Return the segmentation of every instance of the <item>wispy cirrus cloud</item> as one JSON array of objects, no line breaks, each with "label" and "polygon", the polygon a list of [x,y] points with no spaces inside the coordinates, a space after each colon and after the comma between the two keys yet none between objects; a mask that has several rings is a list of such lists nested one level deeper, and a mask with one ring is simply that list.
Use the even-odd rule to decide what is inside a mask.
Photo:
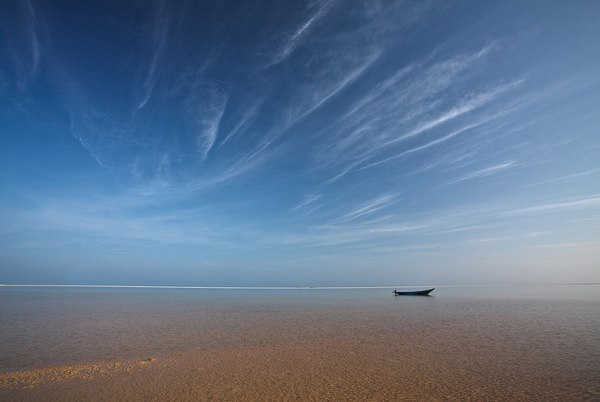
[{"label": "wispy cirrus cloud", "polygon": [[142,83],[142,93],[137,105],[137,109],[141,109],[147,104],[151,97],[156,84],[166,50],[167,46],[170,28],[172,24],[172,16],[166,1],[160,0],[157,4],[154,16],[154,22],[151,34],[151,44],[153,49],[144,79]]},{"label": "wispy cirrus cloud", "polygon": [[198,112],[198,122],[200,133],[198,137],[199,150],[202,160],[206,159],[217,139],[219,132],[221,122],[227,106],[229,95],[226,91],[218,87],[213,87],[207,91],[206,96],[203,101]]},{"label": "wispy cirrus cloud", "polygon": [[[469,80],[465,72],[484,61],[497,45],[492,43],[470,54],[462,54],[427,66],[427,61],[416,63],[403,67],[353,103],[346,112],[322,130],[328,133],[326,145],[317,149],[316,160],[322,162],[322,167],[328,170],[332,167],[339,165],[344,175],[355,168],[365,167],[353,161],[358,159],[371,160],[367,165],[375,166],[387,160],[397,159],[412,152],[398,148],[402,143],[420,136],[492,103],[521,85],[525,80],[520,79],[466,95],[451,103],[443,99],[456,90],[450,91],[451,85],[462,85]],[[462,132],[481,124],[477,121],[465,124],[466,128],[412,148],[414,152],[447,140]],[[324,155],[336,155],[336,158],[324,158]]]},{"label": "wispy cirrus cloud", "polygon": [[227,144],[230,140],[235,139],[236,136],[241,134],[247,131],[254,120],[259,116],[261,107],[262,107],[265,101],[265,96],[257,99],[253,99],[251,105],[245,108],[240,117],[232,128],[222,136],[224,138],[218,143],[217,150],[218,150]]},{"label": "wispy cirrus cloud", "polygon": [[292,211],[296,211],[316,202],[317,201],[322,198],[322,194],[307,194],[304,198],[304,200],[302,201],[293,208]]},{"label": "wispy cirrus cloud", "polygon": [[119,144],[123,138],[119,133],[118,127],[109,119],[92,109],[84,109],[83,101],[70,111],[70,124],[69,128],[72,137],[76,139],[84,150],[95,160],[98,165],[105,168],[110,167],[113,163],[117,149],[121,147]]},{"label": "wispy cirrus cloud", "polygon": [[289,58],[300,45],[304,42],[306,38],[320,21],[323,19],[335,4],[337,0],[325,0],[312,3],[316,10],[312,11],[306,19],[294,30],[292,34],[285,38],[284,42],[278,49],[274,51],[269,61],[264,68],[268,68],[278,64]]},{"label": "wispy cirrus cloud", "polygon": [[331,17],[337,20],[349,19],[348,25],[342,30],[333,34],[322,35],[318,41],[312,42],[310,52],[297,52],[297,45],[306,39],[316,23],[329,17],[329,11],[333,8],[339,9],[335,0],[316,4],[317,10],[295,32],[284,51],[279,50],[276,54],[288,57],[293,50],[294,57],[287,67],[293,74],[293,79],[289,84],[294,87],[284,97],[290,100],[279,105],[280,120],[270,128],[263,139],[264,150],[296,128],[298,124],[304,122],[332,104],[343,102],[341,95],[351,90],[375,68],[381,57],[390,47],[398,44],[401,33],[417,23],[421,14],[430,7],[425,3],[412,7],[403,7],[391,4],[389,8],[364,4],[359,5],[351,13],[341,12]]},{"label": "wispy cirrus cloud", "polygon": [[595,174],[600,173],[600,168],[595,168],[570,174],[558,176],[553,178],[544,180],[526,185],[526,187],[531,187],[549,184],[555,183],[576,181],[578,180],[585,179]]},{"label": "wispy cirrus cloud", "polygon": [[600,195],[595,194],[583,197],[566,199],[561,201],[545,203],[506,211],[505,214],[510,215],[516,215],[534,213],[550,212],[554,211],[578,209],[588,209],[600,207]]},{"label": "wispy cirrus cloud", "polygon": [[[205,245],[225,240],[215,235],[217,227],[208,228],[206,224],[201,226],[194,223],[203,216],[203,210],[198,210],[193,212],[187,211],[180,213],[169,212],[152,214],[141,217],[131,213],[131,207],[139,207],[141,203],[148,203],[144,199],[128,198],[124,206],[118,198],[110,200],[89,200],[79,202],[73,199],[54,202],[47,202],[21,218],[25,224],[29,225],[35,222],[42,227],[47,228],[60,227],[62,231],[79,233],[113,242],[126,239],[148,241],[158,244],[182,243]],[[187,220],[186,224],[181,222]]]},{"label": "wispy cirrus cloud", "polygon": [[392,204],[396,197],[392,195],[384,195],[375,198],[342,215],[334,220],[332,223],[337,224],[352,221],[361,217],[375,213],[383,209]]},{"label": "wispy cirrus cloud", "polygon": [[27,25],[26,23],[27,28],[30,46],[31,56],[31,76],[34,77],[36,76],[39,70],[40,63],[41,57],[41,48],[38,35],[38,25],[39,25],[37,13],[32,4],[30,0],[26,0],[25,3],[27,18],[26,17]]},{"label": "wispy cirrus cloud", "polygon": [[47,31],[42,10],[30,0],[25,0],[20,2],[6,3],[0,13],[0,23],[3,29],[3,39],[0,48],[0,56],[3,60],[1,75],[7,74],[8,81],[5,85],[21,94],[26,92],[39,75],[42,62],[42,57],[46,49],[43,45]]},{"label": "wispy cirrus cloud", "polygon": [[367,70],[378,58],[380,54],[378,50],[373,50],[364,56],[364,59],[356,67],[351,69],[336,79],[325,88],[318,90],[312,94],[310,101],[306,110],[293,120],[290,125],[304,118],[319,108],[329,100],[337,95],[363,75]]},{"label": "wispy cirrus cloud", "polygon": [[475,171],[460,177],[453,179],[446,183],[447,185],[462,182],[468,180],[486,177],[491,176],[515,167],[520,166],[516,161],[512,160],[513,161],[508,161],[481,169]]},{"label": "wispy cirrus cloud", "polygon": [[495,116],[493,117],[488,117],[484,119],[470,123],[457,129],[442,137],[433,140],[424,144],[402,151],[398,154],[375,162],[370,163],[361,167],[356,170],[362,170],[377,166],[406,156],[429,148],[445,142],[459,135],[470,131],[490,122]]},{"label": "wispy cirrus cloud", "polygon": [[449,110],[444,112],[433,119],[420,124],[408,132],[381,144],[379,147],[386,147],[393,144],[421,134],[429,130],[481,107],[496,99],[500,95],[522,83],[524,80],[519,80],[498,87],[486,92],[479,93],[454,106]]},{"label": "wispy cirrus cloud", "polygon": [[588,242],[565,242],[549,243],[533,245],[529,245],[528,248],[549,249],[574,248],[575,249],[585,248],[596,249],[600,246],[600,242],[595,242],[592,241]]},{"label": "wispy cirrus cloud", "polygon": [[278,240],[282,246],[317,247],[324,247],[346,245],[353,248],[374,247],[381,241],[391,242],[395,248],[400,246],[409,239],[418,238],[422,241],[433,241],[441,236],[445,236],[449,233],[454,233],[458,239],[462,235],[467,236],[471,233],[488,230],[495,225],[478,223],[485,219],[485,215],[474,213],[475,209],[471,208],[471,214],[468,220],[463,219],[468,212],[453,214],[443,214],[434,213],[418,216],[405,215],[387,216],[383,219],[364,220],[356,219],[384,208],[390,200],[373,200],[372,205],[362,204],[348,214],[348,219],[327,224],[315,226],[301,233],[289,234]]}]

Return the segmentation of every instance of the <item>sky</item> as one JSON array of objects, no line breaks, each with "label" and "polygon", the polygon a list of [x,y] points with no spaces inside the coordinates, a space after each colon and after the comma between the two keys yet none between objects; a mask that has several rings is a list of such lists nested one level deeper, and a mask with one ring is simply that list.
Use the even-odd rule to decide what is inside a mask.
[{"label": "sky", "polygon": [[6,0],[0,8],[0,283],[35,283],[227,286],[303,286],[489,283],[600,283],[600,1],[362,1],[340,0],[282,1],[130,1]]}]

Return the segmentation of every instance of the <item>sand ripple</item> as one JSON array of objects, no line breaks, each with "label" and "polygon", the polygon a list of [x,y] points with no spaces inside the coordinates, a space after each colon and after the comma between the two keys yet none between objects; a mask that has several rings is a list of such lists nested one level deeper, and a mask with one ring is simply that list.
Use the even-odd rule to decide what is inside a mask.
[{"label": "sand ripple", "polygon": [[89,381],[105,377],[128,373],[150,364],[156,359],[148,358],[140,361],[115,361],[87,364],[45,368],[31,370],[17,371],[0,374],[0,390],[6,390],[29,389],[43,385],[60,383],[73,380],[78,380]]}]

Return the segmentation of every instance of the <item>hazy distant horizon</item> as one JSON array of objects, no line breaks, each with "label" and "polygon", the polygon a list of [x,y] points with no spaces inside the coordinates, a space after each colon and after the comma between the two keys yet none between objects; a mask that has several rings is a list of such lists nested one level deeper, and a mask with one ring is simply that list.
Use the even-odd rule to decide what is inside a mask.
[{"label": "hazy distant horizon", "polygon": [[212,289],[225,290],[291,290],[298,289],[303,290],[368,289],[418,288],[427,287],[445,288],[476,287],[495,287],[518,286],[577,286],[600,285],[600,282],[576,283],[522,283],[480,283],[450,284],[393,284],[371,285],[332,285],[326,286],[316,285],[256,286],[238,286],[234,285],[224,286],[177,285],[111,284],[51,284],[31,283],[27,284],[23,283],[0,283],[0,287],[14,287],[18,288],[22,287],[45,288],[99,288],[164,289],[204,289],[208,290]]},{"label": "hazy distant horizon", "polygon": [[297,2],[54,2],[43,0],[9,0],[0,4],[0,20],[5,32],[0,54],[0,283],[129,283],[222,286],[331,286],[336,285],[496,283],[600,283],[600,40],[600,3],[595,1],[423,2],[332,0]]}]

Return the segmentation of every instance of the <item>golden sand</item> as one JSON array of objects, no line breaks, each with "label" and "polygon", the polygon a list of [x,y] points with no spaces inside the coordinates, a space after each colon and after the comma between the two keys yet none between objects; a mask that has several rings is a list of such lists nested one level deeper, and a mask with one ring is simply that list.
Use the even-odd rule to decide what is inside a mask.
[{"label": "golden sand", "polygon": [[149,358],[139,361],[120,361],[102,362],[90,364],[46,368],[31,370],[17,371],[0,374],[0,390],[30,389],[45,385],[62,383],[68,381],[75,380],[92,381],[100,378],[128,373],[154,362],[156,358]]},{"label": "golden sand", "polygon": [[6,373],[0,377],[0,397],[17,400],[236,400],[253,401],[276,400],[551,400],[600,399],[600,386],[582,373],[544,363],[542,354],[532,353],[518,357],[522,352],[515,344],[503,354],[474,348],[465,353],[464,339],[444,343],[448,353],[438,354],[436,347],[425,343],[413,344],[375,337],[358,339],[341,337],[306,343],[293,343],[204,351],[191,351],[150,359],[101,363]]}]

